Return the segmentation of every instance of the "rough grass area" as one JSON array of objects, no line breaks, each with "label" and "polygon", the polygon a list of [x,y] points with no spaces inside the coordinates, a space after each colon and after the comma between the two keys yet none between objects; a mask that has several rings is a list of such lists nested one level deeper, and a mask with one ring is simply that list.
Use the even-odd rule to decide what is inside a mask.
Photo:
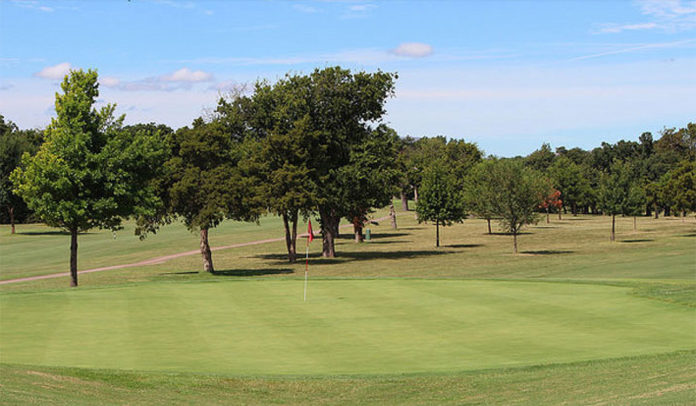
[{"label": "rough grass area", "polygon": [[476,371],[443,375],[339,377],[305,378],[226,377],[210,375],[172,374],[0,364],[0,397],[6,405],[47,404],[82,405],[223,404],[255,404],[376,405],[392,404],[409,405],[515,404],[520,405],[687,405],[696,403],[696,352],[687,351],[675,353],[545,366]]}]

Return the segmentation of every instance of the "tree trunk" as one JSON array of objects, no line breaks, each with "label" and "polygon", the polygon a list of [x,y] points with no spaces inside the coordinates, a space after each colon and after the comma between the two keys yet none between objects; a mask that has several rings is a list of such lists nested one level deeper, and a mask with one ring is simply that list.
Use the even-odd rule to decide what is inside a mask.
[{"label": "tree trunk", "polygon": [[208,228],[200,228],[200,248],[202,256],[204,268],[205,272],[214,273],[214,269],[212,259],[212,255],[208,239]]},{"label": "tree trunk", "polygon": [[664,213],[662,214],[666,217],[670,216],[671,215],[671,211],[669,206],[668,206],[664,208]]},{"label": "tree trunk", "polygon": [[401,191],[400,195],[402,206],[402,210],[405,211],[409,211],[408,202],[408,200],[404,191]]},{"label": "tree trunk", "polygon": [[363,228],[363,224],[361,220],[357,215],[353,219],[354,232],[355,242],[357,243],[361,243],[364,239],[362,230]]},{"label": "tree trunk", "polygon": [[571,211],[573,216],[577,216],[577,206],[574,202],[571,206]]},{"label": "tree trunk", "polygon": [[439,229],[439,218],[437,218],[436,221],[436,247],[438,247],[440,246]]},{"label": "tree trunk", "polygon": [[651,204],[647,203],[645,208],[646,214],[648,217],[652,215],[652,209]]},{"label": "tree trunk", "polygon": [[656,204],[654,207],[654,218],[657,219],[659,218],[659,210]]},{"label": "tree trunk", "polygon": [[563,210],[559,209],[558,214],[558,220],[562,220],[562,215],[561,211]]},{"label": "tree trunk", "polygon": [[71,235],[70,254],[70,275],[71,279],[70,286],[74,287],[78,286],[77,261],[78,239],[78,232],[77,228],[72,228],[70,231]]},{"label": "tree trunk", "polygon": [[546,212],[546,223],[548,224],[550,223],[549,214],[549,210],[547,207]]},{"label": "tree trunk", "polygon": [[285,238],[286,246],[288,254],[288,259],[290,263],[295,263],[297,255],[296,252],[297,220],[297,212],[296,212],[290,216],[286,213],[283,213],[282,216],[285,232]]},{"label": "tree trunk", "polygon": [[633,230],[636,231],[637,229],[637,221],[636,216],[633,216]]},{"label": "tree trunk", "polygon": [[611,232],[610,241],[615,241],[615,216],[616,215],[612,214],[612,227]]},{"label": "tree trunk", "polygon": [[392,229],[397,229],[397,225],[396,214],[393,203],[392,205],[391,203],[390,210],[390,214]]},{"label": "tree trunk", "polygon": [[485,219],[487,220],[488,232],[489,235],[492,234],[491,225],[491,219],[489,218]]},{"label": "tree trunk", "polygon": [[338,229],[340,218],[336,217],[333,210],[326,208],[319,208],[320,219],[322,234],[322,256],[328,258],[332,258],[336,256],[335,251],[335,240],[338,236]]},{"label": "tree trunk", "polygon": [[15,228],[14,211],[14,207],[10,206],[9,209],[9,213],[11,228],[11,234],[15,234]]},{"label": "tree trunk", "polygon": [[517,236],[517,230],[513,230],[513,253],[516,254],[518,253]]},{"label": "tree trunk", "polygon": [[415,186],[413,186],[414,192],[414,201],[417,205],[418,199],[418,188]]}]

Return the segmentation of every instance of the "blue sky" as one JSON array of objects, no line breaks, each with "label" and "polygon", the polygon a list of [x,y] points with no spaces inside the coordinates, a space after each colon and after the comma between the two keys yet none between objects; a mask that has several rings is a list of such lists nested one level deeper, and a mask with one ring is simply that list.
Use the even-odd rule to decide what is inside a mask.
[{"label": "blue sky", "polygon": [[681,127],[696,120],[696,1],[407,1],[213,1],[203,2],[139,0],[88,1],[0,0],[0,114],[24,127],[45,127],[54,114],[53,103],[60,79],[71,68],[97,68],[100,75],[100,102],[116,103],[128,123],[155,121],[179,128],[213,107],[220,93],[258,79],[275,80],[290,71],[308,73],[317,67],[339,65],[355,70],[399,72],[395,97],[388,102],[385,121],[402,135],[423,136],[444,135],[478,143],[488,154],[507,156],[528,154],[546,141],[556,146],[592,148],[604,141],[635,139],[644,131],[658,132],[664,127]]}]

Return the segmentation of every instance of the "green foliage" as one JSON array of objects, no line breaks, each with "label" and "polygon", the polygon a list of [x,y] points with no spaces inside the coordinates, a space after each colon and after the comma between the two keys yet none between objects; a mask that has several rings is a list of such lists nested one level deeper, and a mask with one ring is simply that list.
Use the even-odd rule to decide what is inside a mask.
[{"label": "green foliage", "polygon": [[555,158],[555,154],[551,149],[550,144],[544,142],[540,148],[526,157],[526,165],[530,167],[535,170],[543,172],[547,170],[554,162]]},{"label": "green foliage", "polygon": [[632,169],[628,162],[615,161],[608,173],[603,174],[600,181],[600,187],[598,194],[599,207],[605,214],[612,215],[636,215],[640,213],[645,203],[645,195],[643,190],[631,175]]},{"label": "green foliage", "polygon": [[676,210],[684,213],[689,212],[696,212],[696,163],[693,161],[682,161],[678,166],[666,174],[662,187],[662,194],[664,201],[671,203],[671,207]]},{"label": "green foliage", "polygon": [[115,105],[108,105],[98,110],[92,108],[99,94],[96,71],[76,70],[66,76],[61,85],[64,94],[56,94],[56,116],[46,131],[46,140],[33,158],[26,152],[22,158],[21,166],[12,175],[16,193],[22,197],[37,216],[49,225],[72,231],[85,231],[94,227],[118,229],[122,218],[137,213],[149,213],[158,202],[148,181],[158,172],[163,160],[163,149],[160,140],[140,133],[127,135],[120,131],[123,118],[113,116]]},{"label": "green foliage", "polygon": [[497,195],[492,201],[492,210],[495,215],[500,218],[500,225],[505,231],[516,235],[525,225],[536,224],[540,218],[536,211],[543,199],[552,192],[547,182],[536,172],[524,166],[522,162],[509,160],[498,160],[490,168],[490,179]]},{"label": "green foliage", "polygon": [[455,176],[452,172],[447,170],[444,162],[435,162],[424,171],[419,198],[416,208],[419,222],[428,221],[435,222],[437,229],[436,246],[439,246],[439,225],[449,226],[456,222],[462,222],[466,215],[464,194]]},{"label": "green foliage", "polygon": [[489,220],[495,216],[494,205],[495,201],[498,197],[496,187],[496,180],[492,178],[494,174],[493,168],[496,164],[497,159],[487,159],[474,166],[466,179],[465,186],[465,200],[467,209],[478,217]]},{"label": "green foliage", "polygon": [[590,184],[581,167],[566,156],[559,156],[556,160],[549,168],[548,172],[555,188],[561,191],[561,196],[564,206],[570,207],[573,214],[577,214],[580,205],[589,201],[592,192]]},{"label": "green foliage", "polygon": [[22,131],[11,121],[5,121],[4,117],[0,114],[0,211],[0,223],[15,221],[22,222],[30,212],[27,207],[25,202],[18,196],[12,192],[12,183],[10,179],[11,173],[19,166],[22,156],[25,152],[33,156],[39,146],[33,143],[38,139],[32,136],[39,132],[36,130],[28,130]]}]

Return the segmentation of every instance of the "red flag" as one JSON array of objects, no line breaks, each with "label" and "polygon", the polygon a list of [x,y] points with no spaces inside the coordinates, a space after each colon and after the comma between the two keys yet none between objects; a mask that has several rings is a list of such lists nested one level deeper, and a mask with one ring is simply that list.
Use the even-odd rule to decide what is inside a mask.
[{"label": "red flag", "polygon": [[311,220],[310,218],[308,225],[308,232],[307,230],[308,236],[308,242],[312,242],[314,238],[313,233],[311,222]]}]

